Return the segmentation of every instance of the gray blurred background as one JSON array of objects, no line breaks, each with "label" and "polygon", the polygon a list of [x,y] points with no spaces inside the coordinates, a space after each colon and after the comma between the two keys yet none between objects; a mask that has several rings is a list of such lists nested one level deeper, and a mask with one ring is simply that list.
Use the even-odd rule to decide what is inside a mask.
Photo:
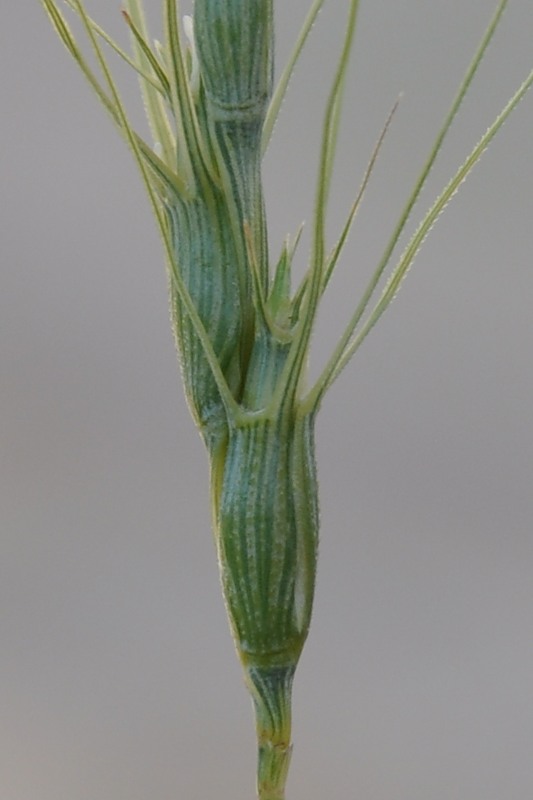
[{"label": "gray blurred background", "polygon": [[[0,31],[0,239],[1,243],[0,340],[0,795],[3,800],[249,800],[253,795],[255,751],[251,711],[227,629],[210,531],[206,459],[184,403],[170,330],[161,244],[130,155],[54,34],[37,2],[3,2]],[[326,400],[318,425],[322,528],[320,567],[314,621],[295,686],[294,752],[288,800],[525,800],[533,792],[533,428],[532,314],[533,99],[529,94],[431,234],[395,303]],[[352,61],[329,232],[334,240],[389,109],[401,89],[405,93],[315,336],[313,372],[323,363],[387,237],[492,11],[496,0],[362,0],[356,53]],[[264,169],[274,255],[286,233],[311,216],[321,113],[345,22],[346,2],[328,0],[288,95]],[[420,203],[421,214],[532,66],[533,11],[529,0],[513,0]],[[310,0],[277,3],[278,63],[283,63]],[[118,0],[87,2],[94,15],[125,41]],[[119,64],[118,74],[141,124],[134,81]]]}]

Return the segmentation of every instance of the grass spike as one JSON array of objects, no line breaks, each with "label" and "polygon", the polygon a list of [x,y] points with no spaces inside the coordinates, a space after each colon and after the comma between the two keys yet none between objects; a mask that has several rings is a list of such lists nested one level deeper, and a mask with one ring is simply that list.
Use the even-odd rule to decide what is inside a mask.
[{"label": "grass spike", "polygon": [[[359,0],[346,0],[347,23],[323,119],[309,261],[305,276],[294,295],[291,288],[293,260],[301,232],[286,238],[273,271],[270,267],[260,164],[290,79],[324,0],[313,0],[291,55],[273,96],[274,0],[195,0],[194,15],[179,22],[178,0],[163,0],[164,46],[150,39],[142,0],[125,0],[132,58],[87,15],[84,0],[65,0],[78,15],[91,49],[88,61],[58,7],[60,0],[40,0],[56,31],[127,142],[139,170],[162,238],[169,276],[172,325],[180,358],[186,399],[208,455],[214,531],[223,592],[234,642],[254,705],[257,745],[257,800],[283,800],[291,753],[291,697],[293,677],[310,627],[315,583],[319,522],[314,437],[316,413],[324,395],[393,300],[433,225],[533,82],[532,71],[434,201],[397,259],[396,248],[430,171],[503,14],[508,0],[499,0],[491,20],[369,282],[324,370],[309,391],[303,387],[316,314],[355,220],[399,101],[389,114],[332,249],[326,248],[326,221],[335,163],[344,86],[358,18]],[[134,131],[110,68],[117,52],[139,75],[145,109],[156,144],[153,148]]]}]

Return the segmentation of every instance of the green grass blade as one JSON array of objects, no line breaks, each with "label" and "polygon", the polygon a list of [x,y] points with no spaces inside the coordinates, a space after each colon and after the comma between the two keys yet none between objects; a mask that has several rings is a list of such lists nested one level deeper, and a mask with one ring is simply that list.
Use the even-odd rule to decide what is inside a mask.
[{"label": "green grass blade", "polygon": [[404,229],[413,208],[418,199],[453,121],[472,82],[487,49],[494,35],[509,0],[500,0],[495,12],[465,75],[412,192],[403,210],[383,255],[345,331],[309,397],[313,397],[318,405],[327,388],[338,374],[338,364],[350,342],[390,261],[393,252]]},{"label": "green grass blade", "polygon": [[448,113],[438,134],[432,149],[401,215],[397,225],[388,244],[380,264],[381,273],[378,277],[378,281],[388,264],[393,251],[403,231],[415,204],[418,199],[450,128],[477,72],[480,64],[495,33],[503,13],[509,0],[501,0],[470,64]]},{"label": "green grass blade", "polygon": [[533,70],[525,80],[498,116],[426,214],[394,269],[376,305],[357,334],[343,350],[327,377],[327,383],[322,387],[323,378],[319,379],[316,386],[310,393],[306,402],[316,404],[317,400],[338,376],[395,297],[402,282],[427,236],[440,215],[472,170],[499,130],[533,84]]},{"label": "green grass blade", "polygon": [[323,279],[322,294],[326,289],[348,237],[363,198],[379,154],[393,117],[398,107],[400,99],[398,99],[391,110],[374,148],[363,178],[360,188],[351,208],[348,216],[337,243],[328,257]]},{"label": "green grass blade", "polygon": [[158,60],[151,49],[148,43],[148,35],[146,30],[133,20],[139,19],[142,25],[143,17],[137,17],[136,11],[137,7],[142,8],[138,3],[133,0],[126,0],[129,10],[122,10],[122,14],[129,28],[138,47],[139,55],[155,74],[161,87],[162,87],[165,97],[169,98],[170,94],[170,83]]},{"label": "green grass blade", "polygon": [[275,401],[279,402],[281,394],[293,396],[297,389],[306,357],[323,284],[325,240],[325,224],[329,192],[331,183],[333,160],[336,144],[343,89],[348,65],[355,34],[359,4],[359,0],[351,0],[348,16],[345,38],[329,97],[324,120],[315,205],[311,259],[301,311],[301,317],[282,381],[279,392],[280,397],[276,396]]},{"label": "green grass blade", "polygon": [[394,250],[409,218],[412,210],[419,197],[450,128],[473,80],[489,45],[495,33],[503,13],[509,0],[501,0],[474,56],[456,95],[413,190],[401,214],[400,218],[364,296],[365,303],[361,305],[357,315],[360,320],[377,286],[389,263]]}]

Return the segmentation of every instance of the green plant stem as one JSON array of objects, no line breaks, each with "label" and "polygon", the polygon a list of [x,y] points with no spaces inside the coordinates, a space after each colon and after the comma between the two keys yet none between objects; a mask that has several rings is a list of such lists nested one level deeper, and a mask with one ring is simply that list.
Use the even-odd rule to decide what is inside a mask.
[{"label": "green plant stem", "polygon": [[266,668],[250,667],[247,671],[248,683],[254,704],[258,749],[257,778],[257,791],[259,800],[285,800],[285,788],[292,750],[291,739],[291,702],[292,684],[295,666]]}]

